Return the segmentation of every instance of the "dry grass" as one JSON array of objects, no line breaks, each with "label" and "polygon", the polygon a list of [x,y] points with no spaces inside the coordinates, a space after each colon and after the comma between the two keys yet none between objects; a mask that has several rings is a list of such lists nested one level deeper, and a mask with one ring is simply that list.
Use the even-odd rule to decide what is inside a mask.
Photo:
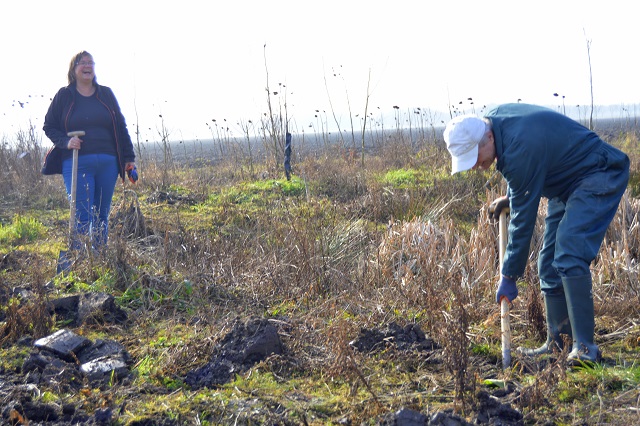
[{"label": "dry grass", "polygon": [[[104,257],[80,263],[73,278],[55,281],[60,293],[84,288],[112,292],[129,314],[131,326],[108,334],[123,341],[137,361],[153,359],[154,372],[140,377],[159,387],[180,380],[189,369],[205,363],[216,340],[225,334],[236,317],[265,316],[278,322],[288,355],[262,363],[257,370],[271,372],[283,388],[296,380],[298,391],[327,401],[322,409],[305,407],[319,418],[318,425],[347,413],[356,422],[405,405],[422,409],[433,404],[455,407],[460,413],[468,413],[481,378],[501,376],[522,384],[522,399],[516,404],[531,418],[544,419],[546,396],[561,389],[559,383],[567,380],[563,366],[553,363],[531,375],[531,368],[506,372],[499,371],[499,311],[493,300],[498,270],[497,228],[486,216],[486,204],[505,189],[490,173],[470,173],[465,178],[447,174],[448,156],[439,141],[421,141],[416,154],[405,141],[388,140],[367,156],[362,170],[359,155],[329,147],[310,150],[294,164],[294,183],[301,191],[284,193],[283,173],[254,159],[234,163],[230,160],[211,165],[194,157],[188,167],[168,155],[170,165],[159,159],[143,159],[138,185],[126,191],[118,189],[114,203],[109,249]],[[607,356],[637,360],[639,340],[638,227],[640,204],[629,190],[607,234],[607,238],[593,266],[598,336]],[[26,264],[0,270],[3,302],[9,298],[13,287],[37,287],[53,276],[58,248],[64,244],[65,199],[60,177],[41,177],[36,161],[25,169],[15,153],[27,149],[40,156],[43,150],[33,134],[23,146],[0,149],[0,161],[9,178],[0,182],[0,221],[6,225],[16,211],[29,211],[41,219],[49,231],[46,241],[20,247],[0,247],[1,257],[18,250],[35,252],[45,265]],[[355,352],[349,343],[361,328],[376,328],[391,322],[416,323],[441,345],[440,364],[435,369],[420,355],[389,353],[370,356]],[[513,347],[544,338],[544,325],[535,267],[543,228],[544,202],[532,242],[532,253],[524,279],[527,286],[512,308]],[[39,336],[56,326],[47,316],[37,317],[39,298],[35,305],[15,302],[6,309],[3,335],[8,345],[26,331]],[[395,187],[383,179],[388,170],[417,169],[418,181]],[[626,136],[623,142],[637,166],[638,148]],[[198,404],[167,409],[187,413]],[[575,407],[556,404],[556,411],[571,412]],[[174,336],[166,346],[156,344],[160,337]],[[300,414],[299,406],[288,405],[290,412]],[[604,413],[616,419],[614,406]],[[250,187],[276,179],[270,186]],[[137,413],[144,414],[142,397]],[[32,316],[27,328],[23,319]]]}]

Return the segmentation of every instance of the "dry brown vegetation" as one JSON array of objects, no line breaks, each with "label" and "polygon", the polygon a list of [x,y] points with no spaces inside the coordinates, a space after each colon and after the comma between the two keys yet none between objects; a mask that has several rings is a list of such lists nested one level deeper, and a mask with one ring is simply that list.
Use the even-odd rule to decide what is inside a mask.
[{"label": "dry brown vegetation", "polygon": [[[89,389],[74,395],[48,390],[53,401],[80,401],[84,407],[115,407],[117,424],[128,424],[144,418],[176,424],[372,424],[377,417],[405,406],[427,414],[450,408],[471,422],[479,389],[490,389],[489,379],[505,380],[513,390],[502,399],[523,413],[523,424],[630,424],[639,422],[640,286],[638,281],[639,219],[638,139],[635,130],[617,134],[608,141],[623,148],[632,158],[632,181],[593,267],[597,338],[607,360],[603,366],[568,371],[561,360],[536,363],[514,356],[513,369],[501,371],[499,307],[493,302],[498,269],[497,227],[486,217],[486,205],[505,188],[494,172],[449,176],[449,156],[441,141],[427,138],[410,145],[397,135],[377,144],[360,163],[360,154],[333,144],[299,147],[294,144],[293,179],[289,182],[270,156],[249,158],[240,145],[225,159],[209,165],[204,150],[185,146],[156,157],[143,151],[138,185],[116,190],[109,247],[105,256],[85,258],[75,266],[72,274],[54,279],[55,292],[47,292],[43,285],[54,276],[58,251],[65,248],[68,210],[61,177],[43,177],[38,171],[46,143],[32,130],[0,148],[0,223],[8,230],[17,217],[30,218],[44,226],[37,235],[0,239],[0,299],[4,306],[4,319],[0,326],[5,373],[17,364],[25,353],[15,352],[16,341],[25,336],[41,337],[63,326],[43,311],[45,300],[64,294],[91,290],[112,293],[130,318],[126,325],[84,326],[75,331],[91,337],[107,336],[125,344],[135,361],[135,380],[98,391]],[[236,318],[266,317],[278,325],[286,354],[266,359],[221,388],[192,390],[182,382],[187,372],[207,362],[214,346],[229,330]],[[536,279],[536,249],[540,244],[545,206],[542,202],[528,269],[512,311],[513,346],[538,344],[545,335],[544,315]],[[439,347],[433,351],[401,351],[390,344],[373,353],[358,352],[349,343],[363,330],[380,329],[391,324],[418,325]],[[31,299],[15,297],[14,289],[28,288],[35,296]]]}]

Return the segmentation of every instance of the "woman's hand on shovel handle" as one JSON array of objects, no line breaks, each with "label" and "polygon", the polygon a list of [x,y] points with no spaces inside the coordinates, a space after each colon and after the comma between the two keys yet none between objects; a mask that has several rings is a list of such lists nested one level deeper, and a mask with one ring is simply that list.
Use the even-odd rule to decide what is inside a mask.
[{"label": "woman's hand on shovel handle", "polygon": [[81,145],[83,141],[83,140],[78,137],[78,136],[74,136],[69,140],[67,148],[71,150],[72,149],[81,149]]}]

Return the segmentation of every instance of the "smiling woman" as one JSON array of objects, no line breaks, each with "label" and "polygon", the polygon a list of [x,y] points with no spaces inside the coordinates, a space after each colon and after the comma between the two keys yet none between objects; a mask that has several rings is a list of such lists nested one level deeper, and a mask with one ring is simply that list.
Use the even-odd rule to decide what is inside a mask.
[{"label": "smiling woman", "polygon": [[69,85],[60,89],[52,101],[46,115],[43,130],[54,146],[46,156],[43,174],[62,174],[71,203],[70,248],[75,251],[84,248],[99,250],[106,246],[108,231],[108,220],[115,184],[119,174],[124,182],[124,171],[135,167],[135,155],[124,117],[113,93],[109,87],[98,85],[95,73],[95,63],[91,54],[86,51],[82,51],[72,57],[67,74]]},{"label": "smiling woman", "polygon": [[76,87],[78,91],[83,90],[89,94],[83,94],[86,96],[90,96],[95,90],[95,86],[97,83],[96,77],[94,69],[95,63],[91,55],[87,51],[82,51],[73,57],[69,66],[68,77],[69,84],[76,82]]}]

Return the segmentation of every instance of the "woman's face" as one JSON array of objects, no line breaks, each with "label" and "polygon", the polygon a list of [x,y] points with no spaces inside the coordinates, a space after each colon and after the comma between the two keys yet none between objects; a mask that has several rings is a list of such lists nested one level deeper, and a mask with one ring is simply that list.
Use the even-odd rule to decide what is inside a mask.
[{"label": "woman's face", "polygon": [[95,76],[95,63],[90,55],[84,55],[77,63],[75,66],[75,72],[76,80],[80,82],[92,82]]}]

